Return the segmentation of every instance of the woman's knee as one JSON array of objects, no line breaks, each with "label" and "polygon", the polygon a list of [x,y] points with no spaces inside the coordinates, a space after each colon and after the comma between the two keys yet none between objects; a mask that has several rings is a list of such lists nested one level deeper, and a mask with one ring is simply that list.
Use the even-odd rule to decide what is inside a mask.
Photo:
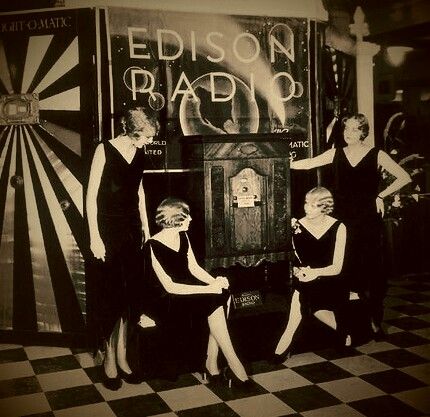
[{"label": "woman's knee", "polygon": [[220,305],[222,306],[219,306],[210,314],[208,318],[211,319],[211,318],[215,319],[220,318],[226,319],[225,318],[224,306]]}]

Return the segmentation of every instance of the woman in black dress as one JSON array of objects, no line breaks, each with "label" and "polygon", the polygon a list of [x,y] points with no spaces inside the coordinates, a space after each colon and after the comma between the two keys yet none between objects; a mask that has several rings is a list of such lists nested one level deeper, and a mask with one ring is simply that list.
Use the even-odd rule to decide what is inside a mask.
[{"label": "woman in black dress", "polygon": [[[194,362],[205,368],[206,372],[213,376],[221,374],[218,365],[218,354],[220,348],[231,370],[239,383],[249,381],[246,372],[233,347],[228,330],[226,320],[227,303],[230,297],[227,290],[229,286],[227,278],[219,276],[214,278],[197,263],[187,233],[191,219],[188,203],[178,199],[168,198],[161,202],[156,211],[156,222],[162,229],[148,240],[145,245],[146,255],[151,258],[146,272],[143,293],[145,298],[143,312],[156,322],[163,335],[162,347],[157,353],[159,362],[172,357],[183,357],[184,353],[181,344],[194,353]],[[202,333],[206,333],[206,345],[201,344]],[[175,370],[170,370],[173,375]],[[173,362],[167,362],[174,366]]]},{"label": "woman in black dress", "polygon": [[293,338],[304,315],[313,314],[317,318],[334,329],[338,329],[341,333],[344,343],[348,344],[345,328],[342,324],[342,313],[348,300],[349,296],[341,271],[343,266],[346,237],[346,228],[341,222],[329,215],[333,210],[333,197],[327,189],[322,187],[315,187],[307,193],[304,206],[305,216],[299,220],[293,219],[292,225],[293,235],[293,244],[295,249],[296,261],[293,270],[294,275],[293,286],[294,290],[291,302],[288,324],[276,347],[274,361],[283,362],[289,354]]},{"label": "woman in black dress", "polygon": [[[400,189],[412,180],[406,171],[400,166],[385,152],[369,146],[363,142],[368,135],[369,125],[366,117],[362,113],[343,119],[345,147],[329,150],[313,158],[295,161],[291,165],[291,169],[310,169],[331,164],[333,175],[332,189],[336,206],[334,215],[346,225],[348,237],[347,241],[344,271],[348,280],[350,290],[359,294],[360,298],[368,302],[371,321],[375,339],[379,339],[383,337],[381,325],[383,317],[383,302],[386,290],[386,277],[382,269],[382,223],[381,218],[384,213],[384,198]],[[381,169],[388,171],[395,179],[389,186],[380,191]]]},{"label": "woman in black dress", "polygon": [[136,382],[126,358],[126,322],[137,314],[137,286],[139,255],[144,239],[149,238],[149,232],[142,178],[146,145],[152,142],[158,128],[157,121],[147,116],[141,107],[127,111],[121,121],[123,132],[114,138],[98,145],[93,158],[89,179],[86,203],[91,250],[97,261],[97,274],[90,278],[98,281],[91,286],[95,289],[95,300],[97,305],[96,320],[101,339],[105,342],[104,375],[104,386],[115,391],[121,386],[121,378],[132,383]]}]

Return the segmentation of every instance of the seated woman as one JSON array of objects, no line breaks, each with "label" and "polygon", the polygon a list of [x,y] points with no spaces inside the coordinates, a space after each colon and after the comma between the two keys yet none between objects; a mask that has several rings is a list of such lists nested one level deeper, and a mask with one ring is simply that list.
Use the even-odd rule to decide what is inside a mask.
[{"label": "seated woman", "polygon": [[[155,321],[162,333],[161,348],[157,353],[159,363],[175,367],[175,364],[167,358],[175,357],[178,364],[178,356],[184,363],[187,353],[194,355],[193,362],[203,367],[205,372],[213,376],[221,374],[218,365],[218,354],[220,348],[234,376],[234,381],[240,385],[248,381],[247,374],[232,345],[226,322],[227,303],[230,297],[228,291],[229,283],[226,277],[213,277],[197,264],[187,233],[191,220],[189,205],[180,199],[166,198],[157,208],[155,221],[162,229],[145,243],[146,254],[150,257],[150,270],[145,272],[145,281],[143,290],[145,299],[143,312]],[[169,369],[170,376],[175,375],[175,369]],[[207,336],[203,345],[202,336],[205,332]],[[185,345],[187,352],[182,352]],[[176,375],[181,371],[177,368]]]},{"label": "seated woman", "polygon": [[[329,215],[333,210],[333,196],[326,188],[317,187],[312,189],[306,194],[304,208],[306,216],[292,223],[293,235],[293,245],[295,249],[296,261],[293,270],[294,277],[293,284],[294,291],[292,297],[288,324],[277,345],[273,361],[279,364],[289,357],[290,351],[294,336],[304,314],[313,314],[320,320],[334,329],[345,328],[341,324],[343,310],[348,300],[349,296],[346,286],[342,281],[341,273],[344,260],[346,237],[346,228],[342,223]],[[345,337],[343,340],[346,345],[350,344],[350,337],[344,333]]]}]

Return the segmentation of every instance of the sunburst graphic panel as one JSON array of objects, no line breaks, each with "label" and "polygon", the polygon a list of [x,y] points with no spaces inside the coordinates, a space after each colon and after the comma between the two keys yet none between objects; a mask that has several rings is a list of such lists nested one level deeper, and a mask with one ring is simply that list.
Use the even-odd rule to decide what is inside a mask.
[{"label": "sunburst graphic panel", "polygon": [[[84,202],[84,186],[87,174],[84,159],[88,145],[82,143],[91,128],[87,122],[91,92],[88,88],[88,71],[92,56],[94,39],[88,39],[89,31],[80,34],[79,28],[87,27],[94,13],[86,10],[59,10],[28,14],[0,16],[0,24],[7,29],[0,34],[0,96],[5,104],[0,110],[0,253],[0,329],[37,332],[80,333],[85,330],[86,312],[85,260],[89,250],[85,235]],[[19,53],[13,45],[23,45]]]}]

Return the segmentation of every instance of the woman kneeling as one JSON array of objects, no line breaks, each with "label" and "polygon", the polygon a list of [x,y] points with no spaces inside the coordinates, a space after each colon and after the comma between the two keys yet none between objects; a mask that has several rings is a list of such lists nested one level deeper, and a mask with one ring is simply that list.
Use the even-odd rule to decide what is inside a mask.
[{"label": "woman kneeling", "polygon": [[306,194],[304,207],[305,217],[293,222],[293,245],[295,249],[296,261],[293,270],[294,277],[293,284],[294,290],[291,302],[288,324],[277,345],[273,360],[279,363],[284,361],[289,355],[294,336],[304,314],[313,314],[320,320],[331,327],[341,332],[344,343],[349,344],[350,340],[341,324],[344,319],[344,309],[349,298],[349,294],[341,276],[344,259],[346,239],[346,229],[344,224],[329,215],[333,210],[333,196],[325,187],[315,187]]}]

